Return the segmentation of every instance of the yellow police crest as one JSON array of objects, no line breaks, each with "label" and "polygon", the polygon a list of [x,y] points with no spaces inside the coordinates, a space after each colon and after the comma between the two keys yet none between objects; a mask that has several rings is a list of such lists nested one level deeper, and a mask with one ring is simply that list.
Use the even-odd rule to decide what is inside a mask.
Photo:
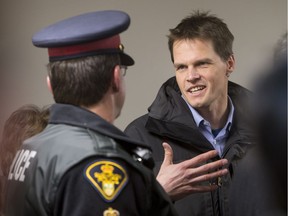
[{"label": "yellow police crest", "polygon": [[124,188],[128,181],[128,176],[126,171],[124,167],[115,162],[110,161],[106,160],[100,161],[98,161],[94,162],[87,167],[85,171],[85,175],[87,179],[92,185],[99,193],[105,201],[110,202],[114,200],[120,193],[123,188]]},{"label": "yellow police crest", "polygon": [[120,216],[120,215],[119,211],[116,210],[110,207],[108,209],[103,212],[103,216]]}]

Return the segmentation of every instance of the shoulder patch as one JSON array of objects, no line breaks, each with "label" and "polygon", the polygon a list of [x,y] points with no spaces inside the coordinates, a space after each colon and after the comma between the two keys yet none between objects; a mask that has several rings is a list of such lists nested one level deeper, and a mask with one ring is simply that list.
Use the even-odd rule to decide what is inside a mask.
[{"label": "shoulder patch", "polygon": [[86,169],[84,171],[84,175],[88,181],[106,202],[110,202],[116,199],[117,197],[128,182],[128,176],[125,168],[117,163],[112,161],[106,160],[98,160],[88,165]]}]

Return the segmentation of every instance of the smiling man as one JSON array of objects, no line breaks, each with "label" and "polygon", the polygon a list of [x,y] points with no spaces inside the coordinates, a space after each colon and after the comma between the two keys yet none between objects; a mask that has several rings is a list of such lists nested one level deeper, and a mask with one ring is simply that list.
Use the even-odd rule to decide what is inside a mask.
[{"label": "smiling man", "polygon": [[[158,180],[175,203],[179,215],[224,216],[229,215],[229,209],[228,205],[230,184],[237,169],[237,164],[254,144],[255,140],[249,119],[249,110],[247,104],[252,96],[250,91],[230,81],[229,77],[235,66],[235,61],[232,46],[234,37],[224,22],[217,17],[206,12],[198,11],[183,19],[175,28],[171,29],[168,38],[168,43],[172,62],[175,69],[175,76],[166,81],[160,89],[154,101],[148,110],[148,114],[140,117],[129,124],[125,131],[129,136],[142,140],[151,145],[156,163],[155,173]],[[230,171],[227,176],[227,169],[221,169],[222,165]],[[239,193],[239,199],[243,199]]]}]

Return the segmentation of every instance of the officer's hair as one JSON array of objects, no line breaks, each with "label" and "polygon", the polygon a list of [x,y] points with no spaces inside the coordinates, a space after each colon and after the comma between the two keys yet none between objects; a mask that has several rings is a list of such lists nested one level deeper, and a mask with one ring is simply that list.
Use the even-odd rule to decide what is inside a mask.
[{"label": "officer's hair", "polygon": [[223,61],[226,61],[233,53],[232,48],[234,37],[223,20],[219,18],[214,15],[210,15],[209,12],[204,12],[196,11],[189,16],[185,18],[174,28],[170,29],[170,33],[168,36],[168,44],[172,62],[174,62],[173,51],[173,45],[176,41],[183,40],[189,40],[198,39],[206,41],[211,41],[213,45],[215,52],[220,56]]},{"label": "officer's hair", "polygon": [[120,64],[120,58],[118,54],[113,54],[109,55],[102,55],[92,56],[60,61],[52,62],[48,64],[48,74],[50,78],[54,99],[56,103],[73,104],[71,105],[88,107],[96,104],[102,99],[104,95],[108,90],[111,85],[113,79],[113,75],[114,67]]}]

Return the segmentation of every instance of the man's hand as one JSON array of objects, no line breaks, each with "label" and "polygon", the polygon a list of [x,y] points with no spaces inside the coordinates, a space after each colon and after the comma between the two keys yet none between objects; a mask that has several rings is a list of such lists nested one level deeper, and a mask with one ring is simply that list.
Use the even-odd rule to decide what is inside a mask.
[{"label": "man's hand", "polygon": [[200,183],[206,182],[217,178],[227,174],[229,170],[225,169],[221,169],[222,166],[227,164],[229,162],[225,159],[223,159],[209,163],[205,164],[208,160],[214,158],[218,154],[216,150],[213,150],[199,155],[191,159],[182,162],[177,164],[173,164],[173,151],[170,145],[164,142],[163,146],[165,153],[164,160],[160,168],[160,170],[157,176],[157,179],[173,201],[178,200],[190,194],[202,192],[206,192],[215,190],[218,188],[218,184],[202,185]]}]

